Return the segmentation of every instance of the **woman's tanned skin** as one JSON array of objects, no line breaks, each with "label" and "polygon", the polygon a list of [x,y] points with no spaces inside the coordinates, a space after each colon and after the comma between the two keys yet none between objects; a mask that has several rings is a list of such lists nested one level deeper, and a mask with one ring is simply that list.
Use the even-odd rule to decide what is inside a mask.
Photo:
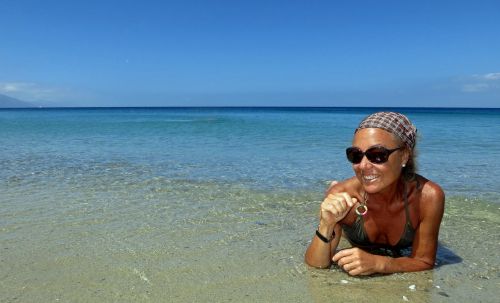
[{"label": "woman's tanned skin", "polygon": [[[380,164],[374,164],[364,157],[359,164],[353,164],[354,177],[335,184],[328,189],[326,196],[320,207],[318,231],[328,239],[335,231],[335,238],[329,243],[325,243],[315,235],[305,253],[305,261],[308,265],[318,268],[328,268],[335,262],[350,275],[368,275],[376,273],[387,273],[421,271],[433,268],[436,257],[439,229],[444,210],[445,193],[437,184],[419,175],[408,181],[403,178],[402,168],[408,161],[412,151],[408,147],[391,153],[387,162]],[[411,225],[415,230],[411,255],[407,257],[391,257],[372,254],[360,248],[354,247],[336,252],[342,233],[341,225],[352,225],[357,217],[355,210],[365,193],[369,196],[368,212],[364,218],[364,228],[371,243],[394,245],[398,242],[404,230],[406,219],[404,203],[404,182],[406,184]],[[402,142],[388,131],[378,128],[365,128],[355,132],[352,145],[364,151],[374,146],[382,146],[391,149],[403,146]]]}]

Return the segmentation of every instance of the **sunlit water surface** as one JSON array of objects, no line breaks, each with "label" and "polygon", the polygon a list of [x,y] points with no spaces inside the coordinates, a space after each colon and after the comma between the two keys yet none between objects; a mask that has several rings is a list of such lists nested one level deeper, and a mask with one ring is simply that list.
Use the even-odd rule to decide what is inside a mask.
[{"label": "sunlit water surface", "polygon": [[446,210],[441,228],[437,267],[431,271],[359,278],[351,277],[335,266],[328,270],[309,269],[303,262],[303,255],[317,224],[317,209],[329,180],[346,178],[353,175],[343,151],[350,143],[355,125],[373,109],[77,109],[54,110],[0,110],[0,302],[318,302],[342,300],[355,302],[497,302],[500,284],[499,256],[500,196],[499,174],[500,138],[500,111],[405,110],[419,129],[419,165],[420,173],[442,185],[447,195]]}]

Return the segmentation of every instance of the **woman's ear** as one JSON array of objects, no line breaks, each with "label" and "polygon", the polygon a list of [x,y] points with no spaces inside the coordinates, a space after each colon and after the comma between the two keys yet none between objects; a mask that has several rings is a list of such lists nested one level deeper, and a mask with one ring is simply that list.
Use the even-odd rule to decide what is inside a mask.
[{"label": "woman's ear", "polygon": [[402,162],[402,167],[405,167],[409,160],[411,153],[411,151],[407,148],[406,147],[403,151]]}]

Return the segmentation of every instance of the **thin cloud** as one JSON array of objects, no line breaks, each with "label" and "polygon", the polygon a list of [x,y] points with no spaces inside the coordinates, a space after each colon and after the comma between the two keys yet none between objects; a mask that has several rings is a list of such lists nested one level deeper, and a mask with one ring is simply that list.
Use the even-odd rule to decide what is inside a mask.
[{"label": "thin cloud", "polygon": [[488,84],[484,83],[476,83],[474,84],[464,84],[462,87],[462,91],[464,92],[471,93],[482,92],[487,91],[490,87]]},{"label": "thin cloud", "polygon": [[491,73],[484,75],[484,78],[487,80],[500,80],[500,73]]},{"label": "thin cloud", "polygon": [[467,93],[479,93],[499,89],[500,87],[500,73],[496,72],[492,73],[480,74],[473,75],[468,79],[465,80],[461,87],[461,91]]},{"label": "thin cloud", "polygon": [[5,93],[9,93],[23,91],[30,87],[31,87],[35,84],[29,83],[22,83],[16,82],[13,82],[9,83],[0,83],[0,92]]},{"label": "thin cloud", "polygon": [[473,75],[473,78],[480,80],[492,81],[499,80],[500,80],[500,72],[496,72],[494,73],[490,73],[479,75]]},{"label": "thin cloud", "polygon": [[28,82],[0,82],[0,93],[10,95],[14,97],[19,98],[26,101],[33,101],[42,100],[47,101],[55,99],[60,97],[64,93],[59,89],[57,89],[40,85],[40,84]]}]

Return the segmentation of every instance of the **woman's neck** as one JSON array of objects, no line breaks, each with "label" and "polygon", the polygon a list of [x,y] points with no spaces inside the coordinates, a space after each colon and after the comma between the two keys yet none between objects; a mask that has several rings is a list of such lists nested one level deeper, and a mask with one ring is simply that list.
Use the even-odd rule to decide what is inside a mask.
[{"label": "woman's neck", "polygon": [[400,178],[383,190],[379,192],[371,194],[365,193],[366,200],[369,201],[367,205],[372,204],[383,206],[382,205],[390,206],[389,205],[395,202],[399,202],[401,197],[403,196],[403,191],[404,181]]}]

